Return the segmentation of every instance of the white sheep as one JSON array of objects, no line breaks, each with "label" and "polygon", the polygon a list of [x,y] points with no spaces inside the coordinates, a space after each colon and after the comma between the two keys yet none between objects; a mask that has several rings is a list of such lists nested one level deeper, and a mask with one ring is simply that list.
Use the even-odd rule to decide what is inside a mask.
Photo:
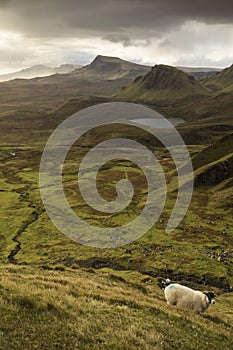
[{"label": "white sheep", "polygon": [[214,298],[215,294],[211,292],[206,292],[204,293],[187,287],[179,284],[169,284],[164,290],[165,297],[169,305],[174,305],[180,308],[190,309],[197,313],[204,312],[210,305],[215,303]]}]

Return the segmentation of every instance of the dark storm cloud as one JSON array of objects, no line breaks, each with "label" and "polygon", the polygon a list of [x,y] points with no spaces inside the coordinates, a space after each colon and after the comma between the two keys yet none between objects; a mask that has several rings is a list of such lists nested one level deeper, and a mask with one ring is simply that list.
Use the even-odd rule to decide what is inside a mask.
[{"label": "dark storm cloud", "polygon": [[124,47],[128,47],[132,46],[137,47],[145,47],[149,46],[151,42],[149,39],[136,41],[135,40],[131,40],[130,38],[123,34],[110,34],[103,36],[101,39],[109,41],[113,43],[121,43]]},{"label": "dark storm cloud", "polygon": [[123,43],[121,44],[125,47],[133,46],[131,45],[133,44],[130,38],[123,34],[108,34],[104,36],[103,35],[102,39],[107,40],[114,43]]},{"label": "dark storm cloud", "polygon": [[[194,1],[176,0],[148,0],[144,1],[134,0],[107,0],[71,0],[67,1],[61,0],[43,0],[39,1],[23,0],[0,1],[0,26],[4,26],[5,29],[18,31],[23,33],[27,36],[38,37],[64,37],[73,36],[83,37],[91,35],[104,36],[108,34],[113,35],[117,33],[130,33],[129,45],[131,38],[145,38],[145,32],[149,38],[160,32],[165,32],[177,27],[187,20],[195,20],[202,21],[206,23],[233,23],[233,3],[229,0],[215,1],[217,0],[209,1],[198,0]],[[122,44],[127,46],[127,39],[123,38]]]},{"label": "dark storm cloud", "polygon": [[233,7],[232,0],[213,1],[197,0],[91,0],[0,0],[0,72],[16,67],[25,67],[36,64],[58,65],[65,62],[86,64],[98,54],[119,56],[125,59],[152,65],[157,62],[169,64],[208,65],[214,66],[231,64],[233,53]]}]

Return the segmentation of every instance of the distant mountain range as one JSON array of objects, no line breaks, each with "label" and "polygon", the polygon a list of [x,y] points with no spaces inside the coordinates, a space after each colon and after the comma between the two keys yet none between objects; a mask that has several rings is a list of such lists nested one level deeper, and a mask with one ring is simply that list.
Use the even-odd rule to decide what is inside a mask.
[{"label": "distant mountain range", "polygon": [[[222,114],[230,118],[233,101],[233,81],[232,76],[233,66],[220,71],[214,71],[210,68],[202,68],[182,67],[178,68],[165,65],[157,65],[151,67],[126,61],[116,57],[98,56],[88,65],[64,74],[58,74],[30,79],[17,79],[0,83],[1,111],[10,115],[20,111],[23,115],[29,115],[33,112],[33,116],[54,112],[64,104],[69,112],[69,102],[72,98],[72,106],[76,105],[74,100],[81,97],[88,96],[94,96],[122,101],[138,102],[152,105],[163,108],[163,113],[168,116],[174,116],[191,119],[198,117],[208,117]],[[193,75],[198,74],[208,74],[201,80],[196,80]]]},{"label": "distant mountain range", "polygon": [[196,80],[200,80],[211,77],[220,72],[223,70],[221,68],[217,68],[199,67],[189,67],[177,66],[178,69],[195,77]]},{"label": "distant mountain range", "polygon": [[[148,66],[137,64],[127,61],[121,59],[116,57],[111,57],[98,55],[93,61],[92,63],[84,67],[82,74],[86,73],[89,77],[93,73],[97,72],[103,76],[107,77],[109,79],[114,79],[119,77],[119,73],[125,75],[133,74],[135,71],[137,75],[144,74],[150,67]],[[67,74],[73,72],[73,71],[82,67],[81,65],[63,64],[57,67],[52,67],[44,65],[37,65],[14,72],[2,75],[0,75],[0,82],[12,80],[17,79],[30,79],[38,77],[43,77],[52,75],[57,74]],[[219,68],[197,67],[181,67],[176,67],[184,72],[189,74],[193,76],[198,80],[210,77],[223,70]]]},{"label": "distant mountain range", "polygon": [[56,74],[44,77],[38,77],[31,79],[18,79],[0,83],[1,106],[2,110],[14,109],[13,106],[16,105],[18,110],[22,105],[23,112],[28,111],[33,111],[34,113],[47,111],[55,108],[71,99],[79,96],[94,95],[104,97],[113,94],[123,86],[128,84],[134,80],[137,76],[146,74],[151,69],[150,67],[125,61],[115,57],[97,56],[91,64],[75,70],[66,74]]},{"label": "distant mountain range", "polygon": [[5,81],[7,81],[15,79],[30,79],[35,77],[39,77],[48,76],[55,74],[64,74],[69,73],[81,67],[81,65],[63,64],[58,67],[54,67],[54,68],[48,66],[42,65],[35,65],[31,67],[15,72],[10,73],[8,74],[0,75],[0,82]]}]

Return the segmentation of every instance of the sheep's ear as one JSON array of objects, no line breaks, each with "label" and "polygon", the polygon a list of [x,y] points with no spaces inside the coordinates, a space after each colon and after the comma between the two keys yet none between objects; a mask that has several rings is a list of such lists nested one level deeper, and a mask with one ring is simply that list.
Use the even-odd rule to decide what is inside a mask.
[{"label": "sheep's ear", "polygon": [[210,292],[203,292],[204,296],[205,294],[209,301],[210,299]]},{"label": "sheep's ear", "polygon": [[216,297],[216,294],[214,292],[210,292],[206,291],[202,293],[208,296],[210,295],[212,297]]}]

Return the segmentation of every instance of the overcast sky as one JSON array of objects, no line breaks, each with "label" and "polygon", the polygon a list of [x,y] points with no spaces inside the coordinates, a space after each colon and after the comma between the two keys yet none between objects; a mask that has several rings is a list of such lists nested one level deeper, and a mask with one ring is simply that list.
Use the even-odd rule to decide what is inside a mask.
[{"label": "overcast sky", "polygon": [[52,0],[0,0],[0,73],[5,73],[27,67],[36,64],[43,64],[54,66],[64,63],[87,64],[98,54],[121,57],[128,60],[151,65],[162,63],[174,65],[224,67],[233,64],[233,4],[232,0],[207,1],[203,0],[143,0]]}]

